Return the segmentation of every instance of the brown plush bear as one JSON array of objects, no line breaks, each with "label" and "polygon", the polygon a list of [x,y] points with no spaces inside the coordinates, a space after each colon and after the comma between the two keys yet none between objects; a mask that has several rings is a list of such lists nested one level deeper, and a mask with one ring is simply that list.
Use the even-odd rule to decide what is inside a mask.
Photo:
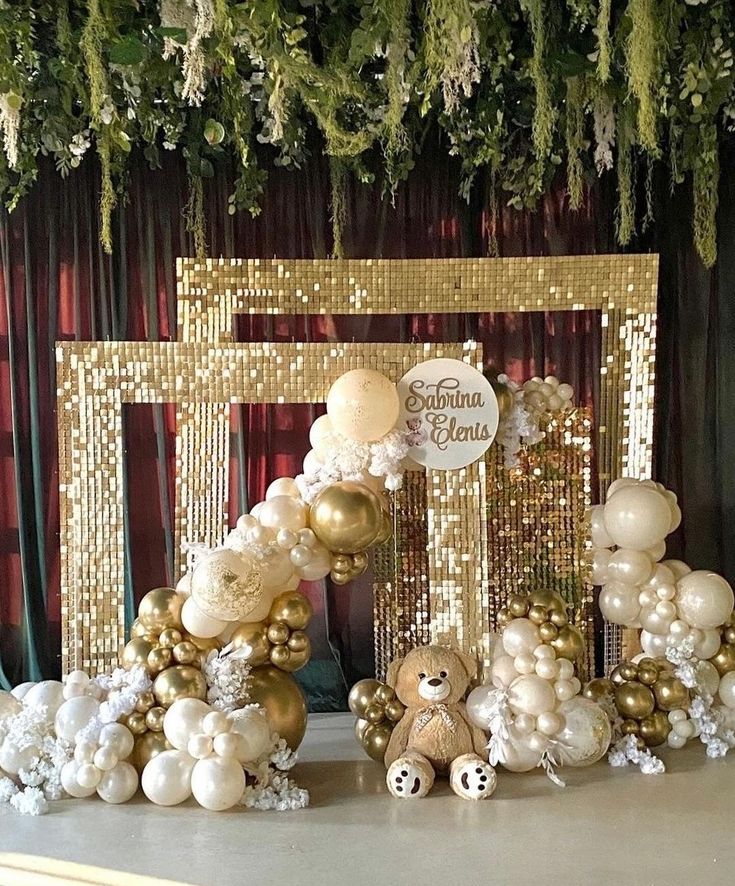
[{"label": "brown plush bear", "polygon": [[492,795],[496,784],[495,769],[487,762],[486,735],[468,720],[463,698],[477,671],[477,660],[466,654],[443,646],[428,646],[411,650],[405,658],[393,661],[388,669],[387,682],[407,709],[393,731],[385,755],[388,789],[397,798],[420,798],[426,796],[433,785],[435,774],[449,774],[451,786],[455,793],[466,799],[482,799]]}]

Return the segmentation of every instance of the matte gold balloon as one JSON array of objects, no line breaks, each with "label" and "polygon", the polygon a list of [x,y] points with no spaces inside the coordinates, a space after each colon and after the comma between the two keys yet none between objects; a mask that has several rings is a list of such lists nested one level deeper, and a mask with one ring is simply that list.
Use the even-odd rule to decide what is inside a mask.
[{"label": "matte gold balloon", "polygon": [[150,731],[135,737],[135,742],[133,751],[128,760],[136,769],[140,774],[150,760],[165,750],[172,750],[173,746],[168,741],[163,732],[154,732]]},{"label": "matte gold balloon", "polygon": [[197,659],[199,654],[197,648],[194,644],[188,641],[182,641],[174,646],[172,651],[174,660],[177,664],[193,664]]},{"label": "matte gold balloon", "polygon": [[270,642],[274,644],[282,644],[286,642],[291,634],[288,625],[282,622],[274,622],[267,627],[267,637]]},{"label": "matte gold balloon", "polygon": [[302,630],[307,627],[313,614],[313,606],[307,597],[297,591],[287,591],[275,597],[271,606],[268,617],[268,622],[283,622],[292,630]]},{"label": "matte gold balloon", "polygon": [[149,710],[146,714],[145,722],[148,729],[154,732],[161,732],[163,729],[163,722],[166,711],[163,707],[155,706]]},{"label": "matte gold balloon", "polygon": [[365,550],[371,546],[379,535],[383,524],[383,512],[380,500],[374,492],[364,485],[350,481],[339,481],[324,488],[316,497],[311,505],[310,518],[310,526],[321,542],[332,552],[350,554]]},{"label": "matte gold balloon", "polygon": [[348,704],[351,712],[359,718],[364,718],[367,709],[375,700],[376,692],[381,684],[376,680],[367,678],[359,681],[351,688],[348,697]]},{"label": "matte gold balloon", "polygon": [[159,634],[159,639],[158,641],[161,646],[172,649],[179,643],[181,642],[183,638],[181,632],[175,628],[167,628]]},{"label": "matte gold balloon", "polygon": [[566,658],[573,662],[577,660],[584,652],[584,640],[581,633],[577,627],[573,625],[568,624],[560,628],[557,638],[551,641],[551,646],[555,649],[557,658]]},{"label": "matte gold balloon", "polygon": [[718,651],[710,660],[717,670],[721,677],[730,672],[735,671],[735,645],[727,643],[723,643],[720,647]]},{"label": "matte gold balloon", "polygon": [[151,674],[157,674],[171,665],[173,658],[171,648],[159,647],[152,649],[147,658],[147,668]]},{"label": "matte gold balloon", "polygon": [[298,749],[306,730],[307,714],[306,700],[300,688],[291,675],[270,665],[253,668],[250,677],[250,699],[252,703],[258,704],[265,708],[272,729],[280,735],[292,750]]},{"label": "matte gold balloon", "polygon": [[377,724],[382,722],[385,718],[384,708],[375,702],[367,707],[364,718],[371,724]]},{"label": "matte gold balloon", "polygon": [[310,648],[310,641],[308,636],[302,631],[293,631],[287,642],[287,646],[292,653],[301,653]]},{"label": "matte gold balloon", "polygon": [[291,654],[288,648],[283,645],[276,645],[271,648],[270,653],[270,660],[275,666],[285,670],[289,670],[288,664]]},{"label": "matte gold balloon", "polygon": [[167,709],[177,700],[183,698],[197,698],[206,701],[207,689],[206,680],[199,669],[189,665],[174,665],[161,672],[155,679],[153,686],[153,691],[157,704]]},{"label": "matte gold balloon", "polygon": [[395,690],[390,686],[386,684],[380,684],[376,690],[374,695],[375,701],[379,704],[385,705],[395,699]]},{"label": "matte gold balloon", "polygon": [[398,722],[403,716],[405,712],[405,708],[401,702],[395,699],[385,704],[385,711],[387,719],[394,723]]},{"label": "matte gold balloon", "polygon": [[138,611],[138,620],[150,631],[159,634],[166,629],[172,627],[181,630],[181,610],[185,599],[172,588],[155,588],[147,593],[141,600]]},{"label": "matte gold balloon", "polygon": [[146,715],[139,712],[134,712],[127,716],[126,723],[129,730],[135,735],[139,735],[143,733],[147,730],[146,721]]},{"label": "matte gold balloon", "polygon": [[555,592],[542,590],[537,590],[532,592],[528,595],[529,605],[539,604],[548,610],[560,612],[566,615],[566,605],[563,599]]},{"label": "matte gold balloon", "polygon": [[381,723],[376,725],[369,724],[363,733],[362,744],[363,748],[370,757],[378,762],[383,763],[392,731],[392,725],[385,723]]},{"label": "matte gold balloon", "polygon": [[657,710],[640,721],[640,729],[639,734],[647,747],[654,747],[663,744],[666,740],[671,728],[671,724],[666,713],[661,710]]},{"label": "matte gold balloon", "polygon": [[142,637],[138,637],[128,642],[124,648],[121,659],[123,668],[129,670],[136,666],[142,666],[148,668],[147,662],[148,656],[153,647],[149,641]]},{"label": "matte gold balloon", "polygon": [[155,701],[152,691],[147,691],[140,694],[135,706],[135,710],[142,713],[146,713],[151,708],[155,705]]},{"label": "matte gold balloon", "polygon": [[653,693],[648,687],[636,682],[628,682],[615,687],[615,704],[621,715],[625,718],[640,720],[648,716],[653,712],[655,705],[655,699]]},{"label": "matte gold balloon", "polygon": [[266,663],[269,659],[271,645],[267,636],[267,627],[264,622],[259,621],[243,624],[235,630],[231,638],[231,642],[235,649],[243,651],[245,661],[255,667]]},{"label": "matte gold balloon", "polygon": [[608,696],[612,696],[615,687],[612,681],[607,678],[596,678],[589,681],[585,686],[581,694],[587,698],[598,701]]},{"label": "matte gold balloon", "polygon": [[671,676],[663,676],[658,679],[652,688],[659,708],[667,712],[677,709],[687,709],[689,705],[690,699],[689,691],[678,678]]}]

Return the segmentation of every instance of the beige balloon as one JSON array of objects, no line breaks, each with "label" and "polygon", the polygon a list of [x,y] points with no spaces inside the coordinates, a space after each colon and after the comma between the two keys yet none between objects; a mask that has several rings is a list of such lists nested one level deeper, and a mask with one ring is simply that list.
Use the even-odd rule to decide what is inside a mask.
[{"label": "beige balloon", "polygon": [[228,623],[226,620],[212,618],[201,610],[192,596],[185,600],[182,610],[181,615],[184,628],[192,635],[200,638],[207,639],[216,637],[224,630]]},{"label": "beige balloon", "polygon": [[306,527],[308,514],[307,507],[301,500],[288,495],[276,495],[263,503],[258,515],[258,519],[261,525],[275,530],[288,529],[297,532]]},{"label": "beige balloon", "polygon": [[654,487],[642,485],[628,485],[620,487],[605,504],[604,521],[607,532],[614,543],[622,548],[643,551],[659,543],[668,533],[671,520],[671,512],[666,498]]},{"label": "beige balloon", "polygon": [[141,779],[141,788],[150,801],[161,806],[172,806],[183,802],[191,796],[191,781],[192,771],[196,762],[189,754],[182,750],[169,750],[159,754],[149,761],[143,771]]},{"label": "beige balloon", "polygon": [[692,626],[704,630],[716,628],[726,622],[732,613],[735,598],[732,589],[726,580],[716,573],[705,570],[696,570],[685,575],[678,580],[675,601],[680,618]]},{"label": "beige balloon", "polygon": [[591,765],[601,759],[608,750],[611,739],[611,726],[609,718],[602,707],[594,701],[583,697],[575,697],[560,704],[557,713],[564,719],[564,727],[554,736],[558,744],[560,761],[564,765],[581,767]]},{"label": "beige balloon", "polygon": [[235,805],[241,799],[246,783],[245,775],[241,764],[233,757],[212,756],[197,761],[192,771],[191,780],[192,794],[199,804],[210,811],[224,811]]},{"label": "beige balloon", "polygon": [[[263,593],[261,569],[254,557],[227,549],[216,550],[202,558],[197,564],[192,577],[192,598],[203,613],[213,619],[232,621],[244,619],[259,603]],[[291,503],[293,499],[285,499]]]},{"label": "beige balloon", "polygon": [[399,416],[400,404],[395,384],[383,374],[371,369],[356,369],[348,372],[337,379],[330,389],[327,399],[327,412],[332,426],[336,432],[350,439],[360,442],[366,442],[379,439],[392,430]]}]

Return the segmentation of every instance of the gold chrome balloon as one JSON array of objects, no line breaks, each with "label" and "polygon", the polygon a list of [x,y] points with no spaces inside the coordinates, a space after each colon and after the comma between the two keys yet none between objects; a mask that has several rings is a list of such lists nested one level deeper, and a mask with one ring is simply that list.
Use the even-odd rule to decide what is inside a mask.
[{"label": "gold chrome balloon", "polygon": [[541,638],[546,644],[558,638],[559,632],[559,628],[550,621],[546,621],[539,626],[539,634]]},{"label": "gold chrome balloon", "polygon": [[390,686],[386,684],[380,684],[375,691],[374,697],[376,702],[382,705],[386,705],[395,699],[395,690]]},{"label": "gold chrome balloon", "polygon": [[159,706],[154,706],[146,714],[145,720],[148,730],[155,732],[161,732],[163,729],[163,722],[166,711],[165,709]]},{"label": "gold chrome balloon", "polygon": [[307,597],[297,591],[287,591],[275,597],[271,606],[268,617],[268,622],[283,622],[292,630],[302,630],[307,627],[313,614],[313,606]]},{"label": "gold chrome balloon", "polygon": [[364,552],[357,552],[352,555],[352,568],[351,572],[353,576],[364,574],[367,569],[369,561],[368,555]]},{"label": "gold chrome balloon", "polygon": [[373,704],[377,690],[381,684],[376,680],[367,678],[359,681],[351,688],[348,697],[348,704],[351,712],[356,716],[364,719],[366,711],[369,705]]},{"label": "gold chrome balloon", "polygon": [[140,694],[136,703],[135,708],[137,712],[145,713],[156,704],[152,691],[147,691]]},{"label": "gold chrome balloon", "polygon": [[376,725],[369,724],[364,731],[361,743],[363,748],[370,757],[378,762],[383,763],[392,731],[392,726],[385,723],[381,723]]},{"label": "gold chrome balloon", "polygon": [[172,649],[183,640],[182,632],[174,628],[166,628],[159,636],[158,641],[161,646]]},{"label": "gold chrome balloon", "polygon": [[310,517],[310,526],[321,542],[331,551],[336,553],[349,554],[365,550],[371,546],[379,536],[383,521],[383,510],[379,497],[370,489],[362,484],[349,481],[339,481],[326,487],[318,493],[311,506]]},{"label": "gold chrome balloon", "polygon": [[546,622],[548,618],[548,612],[547,608],[538,604],[532,604],[528,611],[528,617],[535,625],[540,625]]},{"label": "gold chrome balloon", "polygon": [[183,629],[180,616],[184,600],[183,596],[178,594],[173,588],[161,587],[148,592],[141,600],[138,611],[138,620],[150,631],[158,635],[167,628]]},{"label": "gold chrome balloon", "polygon": [[140,622],[140,620],[136,618],[132,624],[130,633],[131,639],[139,638],[145,636],[148,632],[148,628]]},{"label": "gold chrome balloon", "polygon": [[532,591],[528,596],[528,600],[530,605],[538,604],[544,607],[548,610],[555,611],[566,615],[566,605],[563,599],[556,592],[541,590]]},{"label": "gold chrome balloon", "polygon": [[630,681],[638,679],[638,669],[636,665],[630,662],[623,662],[619,667],[619,673],[624,681]]},{"label": "gold chrome balloon", "polygon": [[507,607],[512,615],[515,617],[525,617],[529,608],[529,600],[527,596],[518,594],[514,594],[509,597]]},{"label": "gold chrome balloon", "polygon": [[367,706],[364,718],[366,720],[371,724],[377,724],[382,722],[385,718],[385,712],[383,706],[376,703]]},{"label": "gold chrome balloon", "polygon": [[364,734],[366,730],[370,724],[366,720],[358,718],[355,722],[355,728],[354,726],[355,736],[359,744],[362,746],[363,744]]},{"label": "gold chrome balloon", "polygon": [[596,678],[589,681],[585,686],[582,692],[583,696],[592,700],[598,701],[608,696],[612,696],[615,687],[612,681],[607,678]]},{"label": "gold chrome balloon", "polygon": [[342,586],[346,585],[350,582],[352,577],[350,573],[343,574],[332,571],[330,574],[330,579],[335,585]]},{"label": "gold chrome balloon", "polygon": [[639,734],[647,747],[654,747],[663,744],[666,740],[671,728],[671,724],[666,713],[662,710],[657,710],[640,721],[640,725]]},{"label": "gold chrome balloon", "polygon": [[659,678],[652,687],[659,708],[663,711],[669,712],[678,709],[687,709],[689,706],[690,698],[689,691],[679,679],[673,676],[664,676]]},{"label": "gold chrome balloon", "polygon": [[273,665],[287,671],[290,671],[289,662],[291,655],[290,651],[286,645],[274,645],[270,651],[270,660]]},{"label": "gold chrome balloon", "polygon": [[289,748],[296,751],[302,740],[306,730],[307,712],[306,700],[300,688],[291,675],[270,665],[253,668],[250,677],[249,695],[251,702],[264,707],[272,729],[285,740]]},{"label": "gold chrome balloon", "polygon": [[171,649],[161,646],[152,649],[147,658],[147,669],[151,675],[157,674],[171,665],[173,658]]},{"label": "gold chrome balloon", "polygon": [[127,716],[125,723],[130,731],[135,735],[139,735],[143,733],[147,730],[146,721],[146,715],[140,712],[135,711]]},{"label": "gold chrome balloon", "polygon": [[290,631],[288,625],[282,622],[274,622],[268,626],[266,633],[270,643],[277,644],[281,644],[286,643],[290,635]]},{"label": "gold chrome balloon", "polygon": [[730,672],[735,671],[735,645],[727,643],[723,643],[720,647],[717,653],[709,660],[716,668],[721,677]]},{"label": "gold chrome balloon", "polygon": [[183,698],[197,698],[206,701],[207,691],[206,681],[200,670],[190,665],[174,665],[161,672],[155,679],[153,686],[153,691],[157,704],[167,709],[177,700]]},{"label": "gold chrome balloon", "polygon": [[299,630],[300,631],[293,631],[287,642],[287,646],[292,653],[302,653],[307,650],[310,650],[310,641],[308,636],[304,632]]},{"label": "gold chrome balloon", "polygon": [[581,633],[577,627],[571,624],[567,624],[560,628],[557,638],[552,640],[550,645],[555,649],[557,658],[566,658],[573,662],[577,660],[584,652],[584,640]]},{"label": "gold chrome balloon", "polygon": [[187,640],[179,643],[174,646],[172,651],[174,660],[177,664],[193,664],[198,658],[199,653],[197,647],[192,643]]},{"label": "gold chrome balloon", "polygon": [[636,682],[627,682],[615,687],[615,704],[620,714],[625,718],[640,720],[649,716],[655,709],[655,699],[651,689]]},{"label": "gold chrome balloon", "polygon": [[385,712],[387,719],[394,723],[395,723],[401,720],[405,712],[405,707],[397,698],[385,704]]},{"label": "gold chrome balloon", "polygon": [[255,667],[266,663],[269,659],[271,645],[268,639],[266,626],[264,622],[259,621],[240,625],[233,634],[230,641],[236,650],[242,651],[246,662]]},{"label": "gold chrome balloon", "polygon": [[129,641],[124,648],[121,656],[123,668],[129,670],[136,666],[142,666],[148,670],[148,666],[147,662],[148,656],[154,647],[148,640],[143,637],[138,637]]},{"label": "gold chrome balloon", "polygon": [[137,769],[139,775],[150,760],[165,750],[172,750],[173,746],[168,741],[163,732],[157,732],[149,731],[135,737],[134,749],[128,761]]},{"label": "gold chrome balloon", "polygon": [[637,720],[627,719],[623,720],[621,728],[624,735],[638,735],[640,731],[640,725]]}]

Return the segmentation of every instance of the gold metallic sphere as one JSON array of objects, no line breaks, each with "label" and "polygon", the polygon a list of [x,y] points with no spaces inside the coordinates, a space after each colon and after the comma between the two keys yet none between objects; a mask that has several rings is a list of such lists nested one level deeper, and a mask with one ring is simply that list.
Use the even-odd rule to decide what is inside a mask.
[{"label": "gold metallic sphere", "polygon": [[366,552],[362,551],[356,552],[352,555],[352,572],[359,574],[363,574],[367,569],[369,562],[369,558]]},{"label": "gold metallic sphere", "polygon": [[159,634],[167,628],[182,629],[181,618],[181,610],[185,599],[172,588],[155,588],[147,593],[140,602],[138,612],[138,620],[150,631]]},{"label": "gold metallic sphere", "polygon": [[137,712],[145,713],[156,704],[152,691],[147,691],[140,694],[136,703],[135,708]]},{"label": "gold metallic sphere", "polygon": [[499,627],[504,627],[508,625],[513,618],[513,617],[508,608],[504,607],[499,609],[496,615],[496,622]]},{"label": "gold metallic sphere", "polygon": [[351,581],[351,573],[344,574],[335,572],[333,569],[330,574],[330,578],[333,583],[338,586],[343,586],[347,584]]},{"label": "gold metallic sphere", "polygon": [[148,670],[152,675],[157,674],[170,666],[173,660],[172,649],[160,646],[152,649],[147,658],[147,666]]},{"label": "gold metallic sphere", "polygon": [[367,678],[359,681],[351,688],[348,697],[348,703],[350,710],[356,717],[364,719],[367,708],[376,700],[376,693],[381,684],[376,680]]},{"label": "gold metallic sphere", "polygon": [[138,637],[129,641],[124,648],[121,656],[123,669],[130,670],[136,666],[141,666],[147,668],[147,658],[153,647],[149,641],[142,637]]},{"label": "gold metallic sphere", "polygon": [[610,679],[612,683],[616,686],[622,685],[625,681],[626,682],[622,675],[621,670],[621,666],[617,665],[612,671],[610,675]]},{"label": "gold metallic sphere", "polygon": [[319,492],[311,505],[310,514],[310,525],[320,541],[332,552],[347,554],[364,551],[374,544],[381,533],[383,525],[383,509],[379,497],[370,489],[362,484],[349,481],[339,481],[326,487]]},{"label": "gold metallic sphere", "polygon": [[574,662],[584,653],[584,640],[581,633],[577,627],[571,624],[567,624],[560,628],[557,638],[551,641],[551,646],[555,649],[557,658],[565,658]]},{"label": "gold metallic sphere", "polygon": [[287,642],[288,649],[293,653],[301,653],[310,648],[310,641],[308,636],[302,630],[297,630],[292,632]]},{"label": "gold metallic sphere", "polygon": [[562,628],[567,625],[568,621],[567,615],[564,611],[552,610],[549,616],[549,621],[553,624],[560,628]]},{"label": "gold metallic sphere", "polygon": [[[311,657],[311,646],[307,639],[307,646],[297,651],[291,650],[289,644],[285,644],[290,654],[288,660],[285,664],[279,667],[288,672],[294,672],[305,666],[309,661]],[[283,647],[275,647],[278,648],[285,648]]]},{"label": "gold metallic sphere", "polygon": [[724,643],[731,644],[735,644],[735,626],[730,625],[724,629],[722,633],[722,639]]},{"label": "gold metallic sphere", "polygon": [[166,711],[161,706],[157,706],[150,709],[146,714],[145,722],[148,729],[154,732],[161,732],[163,729],[163,722]]},{"label": "gold metallic sphere", "polygon": [[153,691],[157,704],[167,709],[177,700],[183,698],[197,698],[206,701],[207,689],[206,680],[199,669],[189,665],[174,665],[161,672],[155,679],[153,686]]},{"label": "gold metallic sphere", "polygon": [[343,554],[335,554],[331,560],[331,570],[337,573],[348,574],[352,568],[352,559],[349,555]]},{"label": "gold metallic sphere", "polygon": [[290,674],[269,665],[254,668],[251,673],[249,694],[251,702],[264,707],[272,729],[280,735],[292,750],[298,749],[306,730],[307,712],[306,700],[301,689]]},{"label": "gold metallic sphere", "polygon": [[376,725],[369,724],[363,734],[362,747],[370,757],[378,762],[383,763],[392,731],[392,724],[385,723],[381,723]]},{"label": "gold metallic sphere", "polygon": [[236,650],[242,651],[246,662],[255,667],[266,663],[269,659],[271,645],[267,635],[267,627],[263,621],[241,624],[232,635],[231,642]]},{"label": "gold metallic sphere", "polygon": [[549,643],[557,638],[559,634],[559,628],[550,621],[545,621],[539,625],[539,634],[541,638],[545,643]]},{"label": "gold metallic sphere", "polygon": [[174,646],[172,651],[174,660],[177,664],[192,664],[198,659],[199,653],[196,646],[188,640],[182,641]]},{"label": "gold metallic sphere", "polygon": [[715,667],[721,677],[730,672],[735,671],[735,645],[727,643],[723,643],[716,654],[709,660]]},{"label": "gold metallic sphere", "polygon": [[664,676],[659,678],[652,687],[659,708],[667,712],[677,709],[688,709],[690,700],[690,695],[688,690],[680,680],[673,676]]},{"label": "gold metallic sphere", "polygon": [[384,708],[377,703],[373,703],[366,708],[364,719],[366,720],[371,724],[377,724],[382,722],[385,718]]},{"label": "gold metallic sphere", "polygon": [[639,734],[647,747],[655,747],[664,743],[672,727],[665,712],[661,710],[657,710],[640,721],[640,730]]},{"label": "gold metallic sphere", "polygon": [[608,696],[612,696],[615,687],[612,681],[607,678],[596,678],[589,681],[585,686],[582,692],[583,696],[592,700],[598,701]]},{"label": "gold metallic sphere", "polygon": [[558,612],[566,615],[566,605],[562,597],[553,591],[538,590],[530,593],[528,598],[531,605],[538,604],[549,610]]},{"label": "gold metallic sphere", "polygon": [[276,645],[271,648],[270,653],[270,661],[275,666],[286,670],[291,654],[287,646],[281,645]]},{"label": "gold metallic sphere", "polygon": [[627,719],[622,722],[621,728],[624,735],[638,735],[640,731],[640,724],[635,720]]},{"label": "gold metallic sphere", "polygon": [[621,678],[625,681],[637,680],[638,675],[638,668],[635,664],[628,662],[624,662],[619,666]]},{"label": "gold metallic sphere", "polygon": [[405,712],[405,707],[397,698],[385,704],[385,713],[388,720],[394,723],[399,721],[403,716]]},{"label": "gold metallic sphere", "polygon": [[654,685],[659,678],[659,670],[657,666],[653,665],[654,666],[645,665],[641,662],[638,666],[638,680],[645,685]]},{"label": "gold metallic sphere", "polygon": [[617,709],[623,717],[637,720],[641,720],[653,713],[655,706],[655,700],[653,692],[648,687],[636,682],[626,682],[616,687],[614,696]]},{"label": "gold metallic sphere", "polygon": [[163,732],[157,732],[149,731],[135,737],[134,749],[128,761],[135,767],[140,775],[149,761],[165,750],[172,750],[173,746],[168,741]]},{"label": "gold metallic sphere", "polygon": [[547,608],[538,604],[533,604],[528,611],[528,617],[534,624],[539,625],[546,622],[549,614]]},{"label": "gold metallic sphere", "polygon": [[268,616],[268,622],[283,622],[292,630],[305,630],[313,614],[313,607],[307,597],[297,591],[288,591],[278,595],[273,601]]},{"label": "gold metallic sphere", "polygon": [[386,705],[395,699],[395,690],[390,686],[384,683],[379,685],[375,692],[374,697],[377,704]]},{"label": "gold metallic sphere", "polygon": [[370,724],[366,720],[358,718],[355,722],[354,730],[355,736],[359,744],[362,745],[364,738],[364,734],[366,730]]},{"label": "gold metallic sphere", "polygon": [[273,644],[281,644],[286,643],[290,635],[290,630],[287,624],[280,622],[274,622],[267,627],[267,639]]},{"label": "gold metallic sphere", "polygon": [[148,629],[136,618],[132,624],[130,633],[131,639],[139,638],[144,636],[148,633]]},{"label": "gold metallic sphere", "polygon": [[129,730],[135,735],[141,735],[147,730],[146,721],[146,715],[139,712],[134,712],[127,716],[126,724]]},{"label": "gold metallic sphere", "polygon": [[513,617],[525,617],[529,608],[529,602],[528,597],[518,594],[512,594],[508,600],[507,607]]},{"label": "gold metallic sphere", "polygon": [[159,644],[164,647],[172,649],[179,643],[182,642],[183,638],[182,634],[177,628],[166,628],[159,636]]}]

